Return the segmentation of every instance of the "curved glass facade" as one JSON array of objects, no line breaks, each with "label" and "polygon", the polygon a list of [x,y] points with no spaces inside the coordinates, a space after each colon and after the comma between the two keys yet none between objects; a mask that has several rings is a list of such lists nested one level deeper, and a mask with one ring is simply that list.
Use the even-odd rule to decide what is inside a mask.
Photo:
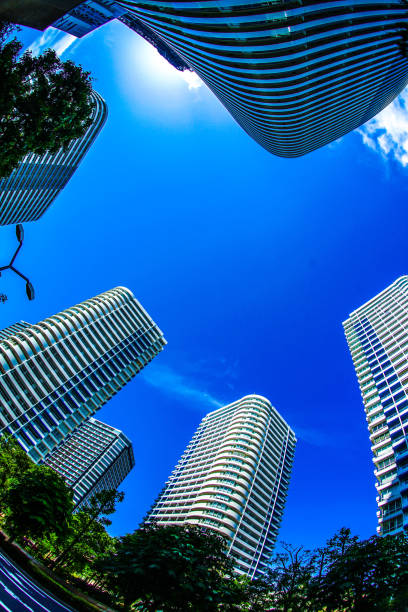
[{"label": "curved glass facade", "polygon": [[254,577],[265,570],[278,534],[288,488],[296,441],[294,433],[267,399],[257,395],[251,395],[210,413],[204,418],[156,502],[148,514],[146,521],[165,525],[185,523],[197,524],[215,531],[226,537],[229,547],[229,554],[233,557],[236,571]]},{"label": "curved glass facade", "polygon": [[327,0],[322,2],[314,0],[293,0],[262,2],[250,0],[119,0],[118,4],[145,23],[186,61],[212,90],[243,128],[268,151],[283,157],[293,157],[305,154],[338,138],[361,125],[389,104],[408,82],[408,61],[406,55],[408,8],[404,1]]}]

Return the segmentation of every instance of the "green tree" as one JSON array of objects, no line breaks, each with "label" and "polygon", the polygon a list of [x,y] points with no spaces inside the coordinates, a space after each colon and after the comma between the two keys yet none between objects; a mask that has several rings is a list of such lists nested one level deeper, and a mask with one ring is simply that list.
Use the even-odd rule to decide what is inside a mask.
[{"label": "green tree", "polygon": [[319,581],[319,595],[318,599],[320,606],[329,611],[345,611],[368,612],[372,610],[399,612],[405,611],[408,592],[408,539],[403,533],[395,536],[378,537],[373,536],[367,540],[356,541],[352,544],[330,564],[325,574]]},{"label": "green tree", "polygon": [[36,548],[33,552],[39,558],[44,560],[55,558],[61,555],[64,550],[69,547],[69,551],[59,565],[64,573],[80,575],[84,579],[95,578],[93,567],[96,560],[106,554],[115,552],[115,539],[108,534],[104,526],[99,521],[93,520],[90,524],[88,513],[80,510],[73,514],[70,521],[70,531],[59,539],[54,533],[36,540]]},{"label": "green tree", "polygon": [[35,58],[29,51],[19,55],[23,45],[15,38],[10,39],[11,25],[0,22],[0,177],[9,175],[27,153],[43,154],[47,151],[55,152],[60,148],[66,148],[73,139],[81,137],[89,126],[93,104],[91,98],[91,81],[89,73],[70,61],[62,62],[52,49]]},{"label": "green tree", "polygon": [[228,578],[233,574],[232,560],[226,555],[226,543],[223,537],[193,525],[170,526],[144,525],[133,533],[120,537],[116,552],[97,562],[96,566],[103,575],[107,586],[119,598],[123,599],[126,608],[145,612],[194,610],[196,612],[209,612],[217,610],[238,610],[246,591],[233,579]]},{"label": "green tree", "polygon": [[0,510],[3,510],[3,499],[7,489],[7,483],[10,479],[20,477],[36,464],[32,461],[16,440],[9,435],[4,434],[0,438]]},{"label": "green tree", "polygon": [[270,586],[267,579],[263,578],[251,579],[247,576],[242,575],[238,576],[231,576],[229,587],[232,591],[235,587],[237,594],[233,601],[240,603],[235,603],[232,608],[229,604],[225,608],[222,604],[219,608],[221,610],[226,609],[236,609],[243,612],[263,612],[272,610],[273,599]]},{"label": "green tree", "polygon": [[19,476],[15,476],[7,480],[3,497],[4,527],[9,534],[11,540],[17,537],[27,536],[34,539],[49,534],[54,533],[60,537],[68,531],[70,518],[73,510],[72,491],[68,488],[62,477],[49,467],[34,465]]},{"label": "green tree", "polygon": [[277,553],[272,560],[270,569],[265,575],[264,580],[269,586],[272,605],[271,609],[286,612],[303,612],[310,609],[309,585],[315,570],[314,556],[311,552],[300,547],[295,547],[286,543],[282,543],[283,552]]},{"label": "green tree", "polygon": [[78,512],[71,531],[71,538],[67,538],[63,549],[57,556],[51,564],[53,568],[59,565],[65,565],[76,556],[78,558],[77,549],[85,545],[86,539],[92,537],[92,532],[95,536],[97,533],[101,534],[101,529],[98,530],[98,525],[103,528],[112,523],[107,517],[116,511],[116,504],[123,501],[124,493],[113,490],[104,490],[95,494],[83,508]]},{"label": "green tree", "polygon": [[273,560],[271,569],[265,578],[269,585],[272,605],[269,609],[284,612],[322,611],[329,612],[368,612],[372,610],[395,612],[405,612],[408,598],[408,539],[404,534],[379,538],[375,536],[363,541],[352,535],[349,529],[343,528],[329,539],[324,547],[311,552],[285,545],[285,553],[279,553]]}]

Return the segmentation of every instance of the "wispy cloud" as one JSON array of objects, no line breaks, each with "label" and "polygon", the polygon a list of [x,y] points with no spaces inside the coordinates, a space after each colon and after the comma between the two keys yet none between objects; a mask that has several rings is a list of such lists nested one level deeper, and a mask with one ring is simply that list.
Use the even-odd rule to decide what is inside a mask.
[{"label": "wispy cloud", "polygon": [[220,381],[231,389],[234,389],[235,383],[239,378],[239,363],[238,359],[228,359],[219,356],[208,359],[205,358],[197,360],[191,360],[183,364],[183,370],[190,376],[194,378],[199,377],[199,378],[213,381],[215,380]]},{"label": "wispy cloud", "polygon": [[180,374],[168,366],[152,364],[152,366],[144,369],[140,376],[148,384],[163,391],[165,394],[177,396],[182,399],[188,400],[199,405],[212,406],[218,408],[225,404],[216,398],[208,392],[204,390],[192,379]]},{"label": "wispy cloud", "polygon": [[379,114],[364,125],[358,131],[363,139],[364,144],[381,155],[384,159],[392,158],[399,162],[404,167],[408,166],[408,90],[405,90],[400,96],[389,105]]},{"label": "wispy cloud", "polygon": [[325,433],[316,429],[311,428],[307,427],[299,427],[295,426],[294,428],[297,438],[314,446],[321,447],[328,447],[335,446],[332,438]]},{"label": "wispy cloud", "polygon": [[31,45],[26,50],[31,52],[36,56],[40,55],[44,51],[49,48],[54,49],[58,56],[60,56],[75,42],[79,40],[70,34],[62,32],[60,30],[50,27],[45,30],[42,35],[35,39]]}]

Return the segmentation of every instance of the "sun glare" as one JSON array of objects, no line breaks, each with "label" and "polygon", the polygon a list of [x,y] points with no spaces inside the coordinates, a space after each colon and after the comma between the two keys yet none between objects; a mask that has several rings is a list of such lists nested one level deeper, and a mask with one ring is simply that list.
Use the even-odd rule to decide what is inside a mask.
[{"label": "sun glare", "polygon": [[140,62],[147,71],[152,79],[171,82],[172,81],[176,82],[179,81],[178,71],[168,61],[164,59],[152,45],[145,43],[139,51]]},{"label": "sun glare", "polygon": [[182,83],[186,83],[189,90],[198,88],[202,85],[202,81],[194,72],[188,71],[181,72],[175,68],[164,58],[160,54],[152,45],[145,43],[137,49],[140,58],[140,62],[149,73],[149,77],[153,80],[157,80],[168,85],[178,85]]}]

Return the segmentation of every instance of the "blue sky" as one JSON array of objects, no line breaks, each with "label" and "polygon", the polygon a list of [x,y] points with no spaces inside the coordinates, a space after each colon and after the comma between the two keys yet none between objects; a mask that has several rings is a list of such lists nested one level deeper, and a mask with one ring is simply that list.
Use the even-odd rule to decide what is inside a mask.
[{"label": "blue sky", "polygon": [[[2,327],[21,319],[34,322],[119,284],[129,287],[163,331],[168,342],[163,352],[96,415],[124,432],[133,440],[136,466],[124,483],[125,499],[115,515],[111,532],[118,535],[134,529],[147,511],[205,413],[252,392],[268,397],[299,436],[291,484],[279,539],[310,547],[320,545],[344,524],[364,538],[376,532],[376,511],[374,477],[363,407],[341,324],[350,312],[407,271],[406,237],[407,211],[408,117],[403,96],[364,129],[301,159],[278,159],[262,149],[242,131],[209,90],[193,75],[188,80],[166,64],[149,45],[119,22],[113,22],[79,41],[55,30],[42,34],[25,28],[19,35],[26,46],[33,43],[36,50],[54,45],[65,59],[72,59],[94,74],[94,88],[104,96],[110,109],[107,123],[72,180],[40,221],[25,225],[26,238],[17,266],[33,280],[37,295],[35,302],[25,300],[24,283],[6,272],[2,277],[1,291],[8,293],[9,301],[1,307]],[[14,227],[2,228],[1,254],[5,262],[15,246]]]}]

